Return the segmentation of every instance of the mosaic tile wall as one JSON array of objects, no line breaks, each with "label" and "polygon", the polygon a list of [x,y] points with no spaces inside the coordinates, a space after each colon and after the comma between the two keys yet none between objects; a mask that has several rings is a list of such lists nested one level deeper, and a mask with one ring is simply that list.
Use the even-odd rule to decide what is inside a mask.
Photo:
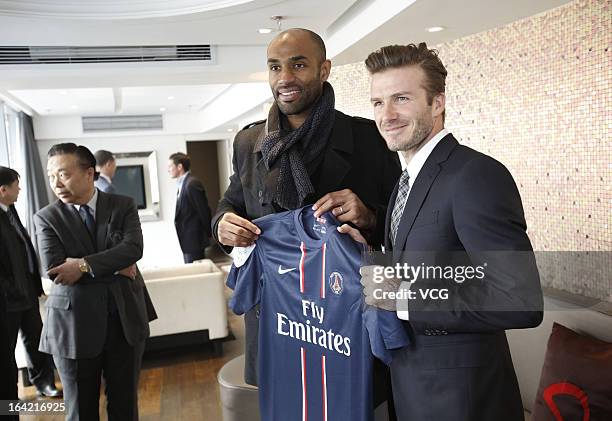
[{"label": "mosaic tile wall", "polygon": [[[537,251],[612,251],[612,9],[610,0],[579,0],[539,15],[448,43],[436,46],[448,71],[446,125],[462,143],[495,157],[509,168],[520,188],[531,240]],[[336,108],[350,114],[373,118],[369,100],[369,79],[363,63],[333,67],[330,80],[336,92]],[[556,277],[544,279],[544,283],[564,290],[612,302],[612,258],[608,256],[606,266],[590,271],[600,275],[578,281]],[[420,41],[407,39],[406,43]]]}]

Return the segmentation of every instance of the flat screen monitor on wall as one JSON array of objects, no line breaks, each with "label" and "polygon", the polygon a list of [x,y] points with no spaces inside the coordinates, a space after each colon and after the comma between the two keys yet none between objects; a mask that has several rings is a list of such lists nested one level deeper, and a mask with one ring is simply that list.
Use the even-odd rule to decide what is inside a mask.
[{"label": "flat screen monitor on wall", "polygon": [[147,204],[146,197],[144,173],[144,169],[143,165],[123,165],[117,167],[115,175],[112,181],[118,192],[116,193],[131,197],[136,201],[138,209],[145,209]]}]

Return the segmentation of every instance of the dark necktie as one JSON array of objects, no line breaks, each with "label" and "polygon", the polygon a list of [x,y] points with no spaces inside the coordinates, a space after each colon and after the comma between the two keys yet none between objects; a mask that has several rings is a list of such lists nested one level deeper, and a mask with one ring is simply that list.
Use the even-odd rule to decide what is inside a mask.
[{"label": "dark necktie", "polygon": [[9,221],[24,244],[26,251],[28,263],[28,270],[30,274],[34,273],[35,261],[32,251],[29,245],[30,243],[29,238],[26,237],[25,229],[22,225],[16,212],[13,208],[9,208],[6,213]]},{"label": "dark necktie", "polygon": [[393,246],[395,246],[395,244],[397,233],[407,200],[409,191],[410,190],[409,177],[407,170],[404,170],[402,173],[400,178],[398,192],[394,206],[391,217],[390,230],[390,239]]},{"label": "dark necktie", "polygon": [[82,205],[79,209],[79,213],[84,223],[92,238],[95,238],[95,221],[91,209],[88,205]]}]

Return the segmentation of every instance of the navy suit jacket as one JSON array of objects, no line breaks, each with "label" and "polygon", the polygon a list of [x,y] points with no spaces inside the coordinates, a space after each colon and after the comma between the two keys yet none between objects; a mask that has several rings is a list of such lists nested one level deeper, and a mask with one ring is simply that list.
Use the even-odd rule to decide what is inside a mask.
[{"label": "navy suit jacket", "polygon": [[[399,419],[471,421],[515,421],[522,418],[521,398],[505,334],[506,329],[528,328],[538,326],[542,319],[542,295],[537,268],[528,236],[520,195],[512,176],[502,164],[490,157],[460,144],[450,133],[437,144],[413,183],[399,226],[395,246],[391,247],[389,233],[392,205],[387,214],[385,237],[387,250],[392,250],[392,262],[439,267],[477,266],[484,265],[484,278],[458,282],[454,279],[420,279],[409,288],[417,294],[408,301],[409,319],[405,326],[413,340],[410,346],[399,351],[391,366],[396,407]],[[449,300],[423,299],[420,293],[428,288],[448,288]],[[398,189],[397,184],[389,203],[394,204]]]}]

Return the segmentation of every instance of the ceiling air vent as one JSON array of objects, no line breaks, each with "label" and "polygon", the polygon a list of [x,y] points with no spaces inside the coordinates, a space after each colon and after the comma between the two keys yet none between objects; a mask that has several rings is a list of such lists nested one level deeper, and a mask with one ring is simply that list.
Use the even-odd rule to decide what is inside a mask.
[{"label": "ceiling air vent", "polygon": [[101,46],[95,47],[73,46],[0,46],[0,65],[31,64],[66,64],[99,63],[146,62],[179,61],[203,61],[209,63],[214,63],[215,59],[211,45],[170,45],[166,46]]},{"label": "ceiling air vent", "polygon": [[159,130],[163,129],[163,123],[162,114],[157,115],[108,116],[96,116],[82,117],[83,133],[97,132],[147,130]]}]

